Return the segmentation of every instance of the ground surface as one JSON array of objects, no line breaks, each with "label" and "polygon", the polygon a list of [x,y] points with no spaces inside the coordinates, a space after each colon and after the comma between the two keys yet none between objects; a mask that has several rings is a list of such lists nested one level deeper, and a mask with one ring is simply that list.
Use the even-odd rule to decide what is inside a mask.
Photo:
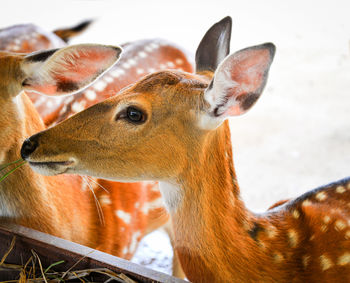
[{"label": "ground surface", "polygon": [[[96,18],[100,20],[85,34],[73,42],[94,42],[116,44],[142,38],[162,37],[177,43],[193,53],[204,32],[215,22],[228,15],[233,17],[232,51],[268,41],[274,42],[277,47],[277,52],[265,93],[255,107],[246,115],[231,120],[235,164],[243,198],[246,202],[248,207],[255,211],[263,211],[276,200],[295,197],[312,188],[350,175],[350,54],[349,50],[350,32],[350,4],[349,0],[337,1],[274,1],[185,1],[172,1],[3,1],[1,11],[6,11],[0,18],[0,26],[7,26],[18,23],[33,22],[50,30],[58,27],[71,25],[87,18]],[[159,242],[162,237],[156,234],[155,238],[146,242],[144,251],[139,252],[147,262],[148,247]],[[161,253],[151,252],[154,258],[160,258],[160,267],[166,261]],[[168,250],[161,244],[160,251]],[[136,261],[143,262],[139,255]],[[172,256],[167,251],[165,257]]]}]

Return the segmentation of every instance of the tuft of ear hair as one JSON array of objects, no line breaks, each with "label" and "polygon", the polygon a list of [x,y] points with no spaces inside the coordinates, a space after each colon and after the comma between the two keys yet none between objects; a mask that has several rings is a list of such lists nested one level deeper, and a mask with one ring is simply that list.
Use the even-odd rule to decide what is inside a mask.
[{"label": "tuft of ear hair", "polygon": [[231,17],[227,16],[219,22],[214,24],[206,33],[200,43],[197,49],[195,57],[196,67],[196,72],[199,73],[205,71],[210,71],[214,72],[223,59],[229,54],[230,50],[230,41],[231,37],[232,21]]},{"label": "tuft of ear hair", "polygon": [[206,128],[214,128],[221,124],[227,117],[232,116],[241,115],[250,109],[255,103],[261,95],[266,84],[269,70],[275,54],[275,46],[271,43],[264,44],[251,47],[239,51],[227,57],[219,66],[215,73],[211,83],[204,94],[204,99],[210,105],[205,114],[207,119],[201,121],[206,121],[205,126],[202,122],[202,126]]},{"label": "tuft of ear hair", "polygon": [[23,88],[26,92],[42,93],[48,95],[59,95],[72,94],[80,91],[92,84],[95,80],[112,67],[118,60],[122,51],[120,47],[95,44],[79,44],[60,49],[49,50],[37,52],[30,54],[25,57],[21,66],[26,77],[22,84]]}]

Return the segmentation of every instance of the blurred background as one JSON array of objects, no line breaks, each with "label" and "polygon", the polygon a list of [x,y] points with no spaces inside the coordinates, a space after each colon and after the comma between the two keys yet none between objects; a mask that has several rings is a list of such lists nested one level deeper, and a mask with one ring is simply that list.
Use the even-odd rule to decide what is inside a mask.
[{"label": "blurred background", "polygon": [[[85,19],[93,19],[97,21],[83,34],[70,43],[93,42],[108,44],[118,44],[139,39],[159,37],[164,38],[176,43],[193,55],[199,42],[206,31],[213,24],[229,14],[233,19],[233,25],[231,47],[232,52],[245,47],[269,41],[277,45],[277,51],[264,94],[252,110],[243,116],[231,119],[232,137],[235,165],[243,199],[249,208],[255,211],[262,211],[278,200],[295,197],[308,190],[350,175],[350,0],[328,1],[304,1],[300,0],[286,1],[272,0],[258,1],[209,1],[205,0],[197,1],[144,1],[63,0],[59,1],[2,1],[2,11],[0,19],[0,28],[21,23],[34,23],[49,31],[62,27],[71,26]],[[163,237],[155,240],[161,251],[166,249],[161,243]],[[147,253],[144,249],[141,254]]]}]

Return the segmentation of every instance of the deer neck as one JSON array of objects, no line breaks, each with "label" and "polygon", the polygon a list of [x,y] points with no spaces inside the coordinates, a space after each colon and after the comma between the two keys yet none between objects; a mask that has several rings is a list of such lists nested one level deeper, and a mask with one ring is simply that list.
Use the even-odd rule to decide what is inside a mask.
[{"label": "deer neck", "polygon": [[[213,133],[209,133],[198,153],[198,158],[192,158],[192,164],[188,164],[177,181],[177,189],[173,190],[171,194],[164,193],[164,188],[161,183],[162,193],[166,203],[172,205],[171,211],[175,234],[175,246],[186,274],[191,281],[199,282],[232,282],[233,277],[239,282],[246,282],[243,277],[239,280],[241,275],[253,274],[251,278],[258,278],[259,271],[251,269],[262,265],[253,263],[258,257],[260,262],[268,262],[267,256],[254,238],[256,231],[260,226],[260,221],[264,221],[246,209],[240,198],[238,186],[232,160],[232,150],[228,123],[226,122]],[[223,269],[228,263],[232,263],[229,268]],[[174,190],[178,195],[174,196]]]}]

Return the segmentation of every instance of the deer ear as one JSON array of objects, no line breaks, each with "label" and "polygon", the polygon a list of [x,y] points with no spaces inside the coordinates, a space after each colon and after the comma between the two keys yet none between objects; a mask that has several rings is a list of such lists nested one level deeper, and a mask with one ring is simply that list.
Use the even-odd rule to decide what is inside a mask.
[{"label": "deer ear", "polygon": [[30,92],[40,93],[48,95],[62,95],[75,93],[87,87],[106,71],[114,65],[118,60],[122,51],[120,47],[108,46],[93,44],[82,44],[70,46],[65,48],[36,52],[26,56],[22,64],[22,69],[26,77],[22,84],[25,91]]},{"label": "deer ear", "polygon": [[199,45],[197,49],[195,57],[196,65],[196,72],[199,73],[205,71],[210,71],[214,72],[222,60],[229,54],[230,50],[230,44],[232,23],[232,19],[228,16],[223,19],[219,22],[213,25],[207,32],[204,36]]},{"label": "deer ear", "polygon": [[209,104],[209,108],[205,114],[208,119],[204,119],[211,122],[206,126],[202,126],[209,128],[216,127],[229,116],[234,116],[243,114],[251,108],[261,95],[266,83],[269,69],[275,53],[275,46],[271,43],[266,43],[261,45],[250,47],[237,52],[227,57],[220,65],[216,71],[212,80],[204,95],[205,101]]}]

